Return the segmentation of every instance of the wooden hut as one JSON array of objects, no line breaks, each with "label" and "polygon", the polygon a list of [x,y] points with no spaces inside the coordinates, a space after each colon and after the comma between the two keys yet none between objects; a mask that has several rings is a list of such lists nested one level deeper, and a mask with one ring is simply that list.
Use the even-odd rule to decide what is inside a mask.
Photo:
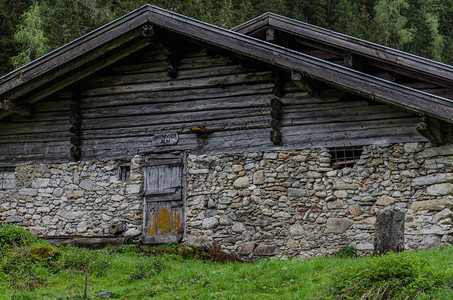
[{"label": "wooden hut", "polygon": [[405,237],[407,249],[452,243],[453,167],[453,67],[269,13],[229,30],[217,27],[152,6],[146,5],[0,78],[0,221],[18,224],[46,238],[90,237],[140,240],[145,243],[185,241],[199,244],[217,242],[226,250],[246,255],[310,256],[333,251],[349,244],[363,251],[373,251],[374,222],[378,211],[388,208],[404,212],[406,221]]}]

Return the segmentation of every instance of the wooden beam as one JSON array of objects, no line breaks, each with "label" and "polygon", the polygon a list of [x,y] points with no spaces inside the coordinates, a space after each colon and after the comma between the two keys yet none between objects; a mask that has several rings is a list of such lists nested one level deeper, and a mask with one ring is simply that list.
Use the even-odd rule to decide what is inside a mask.
[{"label": "wooden beam", "polygon": [[310,96],[315,97],[319,95],[321,89],[321,85],[314,80],[310,78],[306,77],[303,76],[301,72],[296,71],[292,70],[291,73],[291,78],[294,84],[295,84],[302,89],[307,91],[307,92]]},{"label": "wooden beam", "polygon": [[416,126],[417,131],[424,137],[428,139],[433,145],[434,146],[442,145],[443,144],[443,140],[440,121],[434,118],[431,118],[427,116],[421,114],[420,121]]},{"label": "wooden beam", "polygon": [[6,100],[0,101],[0,109],[2,109],[8,112],[9,113],[13,113],[18,114],[22,116],[31,116],[32,112],[31,107],[23,104],[16,103],[8,99],[4,99]]}]

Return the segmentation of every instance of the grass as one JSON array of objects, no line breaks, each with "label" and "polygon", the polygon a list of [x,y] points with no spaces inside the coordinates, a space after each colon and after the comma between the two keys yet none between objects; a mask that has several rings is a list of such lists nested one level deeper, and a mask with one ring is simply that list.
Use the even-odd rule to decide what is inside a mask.
[{"label": "grass", "polygon": [[[5,245],[1,248],[0,275],[0,299],[83,299],[86,285],[86,294],[88,299],[102,299],[101,295],[107,295],[109,299],[265,299],[337,299],[342,295],[329,294],[339,273],[350,267],[362,268],[375,259],[369,258],[320,257],[308,260],[262,260],[252,263],[218,263],[180,254],[174,246],[164,246],[163,251],[144,251],[140,248],[131,246],[116,248],[97,250],[80,249],[75,247],[65,247],[57,248],[57,253],[44,247],[49,247],[41,242],[38,246],[34,243],[26,245]],[[446,276],[448,282],[444,287],[417,294],[416,299],[453,299],[453,246],[439,250],[417,251],[410,255],[422,259],[433,268]],[[41,253],[38,258],[35,253]]]}]

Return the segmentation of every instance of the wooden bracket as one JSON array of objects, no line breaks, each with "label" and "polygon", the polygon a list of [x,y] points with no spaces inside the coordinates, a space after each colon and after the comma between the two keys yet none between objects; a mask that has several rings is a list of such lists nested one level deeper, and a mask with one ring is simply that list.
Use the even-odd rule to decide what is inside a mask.
[{"label": "wooden bracket", "polygon": [[13,100],[6,99],[2,101],[0,101],[0,108],[4,110],[13,112],[22,116],[26,116],[27,117],[32,115],[32,109],[28,106],[23,104],[19,104],[12,101]]},{"label": "wooden bracket", "polygon": [[300,72],[296,71],[292,70],[294,71],[291,71],[291,78],[292,82],[302,89],[307,91],[307,92],[310,96],[315,97],[319,95],[321,88],[321,84],[320,84],[314,80],[305,76]]},{"label": "wooden bracket", "polygon": [[274,27],[269,26],[269,27],[266,28],[266,36],[265,38],[267,42],[274,42],[275,40],[275,36]]},{"label": "wooden bracket", "polygon": [[169,76],[171,78],[176,78],[177,76],[177,68],[178,60],[176,56],[174,55],[170,55],[172,56],[168,56],[167,60],[168,66],[167,64],[166,70],[167,76]]},{"label": "wooden bracket", "polygon": [[425,115],[421,115],[420,117],[420,121],[416,126],[417,131],[424,137],[428,139],[433,145],[434,146],[442,145],[444,143],[442,135],[441,125],[440,121],[434,118],[431,118]]}]

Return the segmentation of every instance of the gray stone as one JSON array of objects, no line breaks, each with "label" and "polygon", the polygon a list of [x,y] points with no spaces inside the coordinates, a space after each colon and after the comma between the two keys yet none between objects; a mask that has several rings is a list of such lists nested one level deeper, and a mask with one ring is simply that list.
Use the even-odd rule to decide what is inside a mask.
[{"label": "gray stone", "polygon": [[345,190],[338,190],[334,192],[334,196],[338,198],[345,198],[349,195],[348,194]]},{"label": "gray stone", "polygon": [[92,181],[88,179],[85,179],[81,181],[79,185],[80,187],[81,188],[85,190],[92,190],[94,185],[93,181]]},{"label": "gray stone", "polygon": [[126,189],[126,193],[129,194],[137,194],[141,192],[141,185],[137,184],[130,184],[132,185],[127,185]]},{"label": "gray stone", "polygon": [[420,151],[422,148],[421,144],[417,143],[407,143],[405,144],[404,145],[404,149],[406,153],[414,153]]},{"label": "gray stone", "polygon": [[434,199],[436,200],[432,200],[418,201],[413,203],[411,207],[412,209],[416,211],[423,210],[438,211],[442,210],[447,207],[449,208],[453,208],[453,199]]},{"label": "gray stone", "polygon": [[340,190],[354,190],[358,188],[360,186],[357,184],[351,183],[347,183],[343,181],[339,180],[333,183],[333,189]]},{"label": "gray stone", "polygon": [[265,182],[265,174],[263,170],[257,170],[253,175],[253,184],[258,185],[264,184]]},{"label": "gray stone", "polygon": [[441,155],[447,156],[448,155],[453,155],[453,147],[450,145],[444,145],[444,146],[429,148],[417,154],[415,158],[417,159],[424,158],[428,158]]},{"label": "gray stone", "polygon": [[286,219],[291,217],[291,215],[289,213],[285,212],[280,212],[273,214],[272,217],[277,218],[281,218]]},{"label": "gray stone", "polygon": [[441,183],[443,184],[438,184],[432,185],[427,188],[427,194],[430,195],[434,196],[443,195],[449,195],[453,194],[453,184],[451,183]]},{"label": "gray stone", "polygon": [[244,176],[235,180],[233,184],[233,187],[237,189],[243,189],[249,186],[250,184],[248,176]]},{"label": "gray stone", "polygon": [[125,237],[133,237],[137,236],[141,234],[141,231],[135,228],[131,228],[127,230],[124,234]]},{"label": "gray stone", "polygon": [[37,210],[37,212],[46,213],[50,212],[50,208],[48,207],[38,207]]},{"label": "gray stone", "polygon": [[327,201],[327,205],[328,209],[343,209],[347,207],[346,203],[342,200],[337,200],[328,202]]},{"label": "gray stone", "polygon": [[212,229],[218,226],[219,222],[217,218],[215,217],[211,217],[204,219],[202,222],[202,228],[205,229]]},{"label": "gray stone", "polygon": [[307,193],[305,189],[292,188],[288,188],[287,192],[289,197],[302,197],[306,196]]},{"label": "gray stone", "polygon": [[57,197],[61,197],[63,195],[64,191],[62,188],[57,188],[53,191],[52,195],[53,193],[53,196]]},{"label": "gray stone", "polygon": [[71,190],[66,192],[66,195],[68,199],[77,199],[83,197],[85,193],[83,190]]},{"label": "gray stone", "polygon": [[253,252],[253,251],[255,247],[255,243],[251,242],[245,242],[240,245],[238,252],[241,255],[248,255]]},{"label": "gray stone", "polygon": [[388,206],[396,202],[396,200],[395,199],[391,197],[386,195],[382,195],[376,202],[376,205],[383,206]]},{"label": "gray stone", "polygon": [[375,226],[374,254],[379,255],[384,254],[390,251],[393,252],[399,252],[404,250],[404,226],[405,216],[403,212],[393,210],[388,208],[383,210],[382,210],[377,214]]},{"label": "gray stone", "polygon": [[32,184],[33,187],[39,189],[39,188],[43,188],[48,187],[50,180],[51,179],[45,178],[37,178]]},{"label": "gray stone", "polygon": [[304,234],[304,230],[303,226],[297,223],[291,226],[290,225],[289,231],[292,236],[300,236]]},{"label": "gray stone", "polygon": [[224,215],[220,217],[219,222],[220,225],[225,225],[223,226],[231,225],[231,221],[232,222],[230,218],[227,216]]},{"label": "gray stone", "polygon": [[270,256],[277,255],[279,252],[279,250],[277,246],[273,245],[260,245],[256,247],[254,251],[254,254],[258,256]]},{"label": "gray stone", "polygon": [[421,177],[416,178],[412,180],[412,185],[415,186],[429,185],[443,183],[452,183],[453,181],[453,174],[451,173],[442,173],[440,174],[433,174]]},{"label": "gray stone", "polygon": [[23,188],[19,190],[19,194],[21,195],[32,196],[36,196],[38,195],[38,191],[35,189],[27,188]]},{"label": "gray stone", "polygon": [[21,223],[25,221],[25,219],[23,217],[19,216],[8,216],[5,221],[7,223]]},{"label": "gray stone", "polygon": [[350,205],[348,209],[349,213],[355,216],[359,216],[363,214],[364,210],[358,205]]},{"label": "gray stone", "polygon": [[245,226],[242,223],[239,222],[235,223],[232,227],[232,231],[237,233],[241,233],[247,230]]},{"label": "gray stone", "polygon": [[85,214],[84,212],[77,211],[59,210],[56,213],[57,215],[66,219],[73,220],[82,218]]},{"label": "gray stone", "polygon": [[76,229],[78,233],[83,233],[87,231],[87,226],[86,222],[83,221],[78,224]]},{"label": "gray stone", "polygon": [[344,233],[353,223],[353,221],[347,218],[329,218],[328,220],[327,218],[325,233]]},{"label": "gray stone", "polygon": [[225,204],[226,205],[231,204],[232,200],[232,198],[228,197],[221,197],[221,199],[220,197],[218,201],[220,205],[221,204]]}]

